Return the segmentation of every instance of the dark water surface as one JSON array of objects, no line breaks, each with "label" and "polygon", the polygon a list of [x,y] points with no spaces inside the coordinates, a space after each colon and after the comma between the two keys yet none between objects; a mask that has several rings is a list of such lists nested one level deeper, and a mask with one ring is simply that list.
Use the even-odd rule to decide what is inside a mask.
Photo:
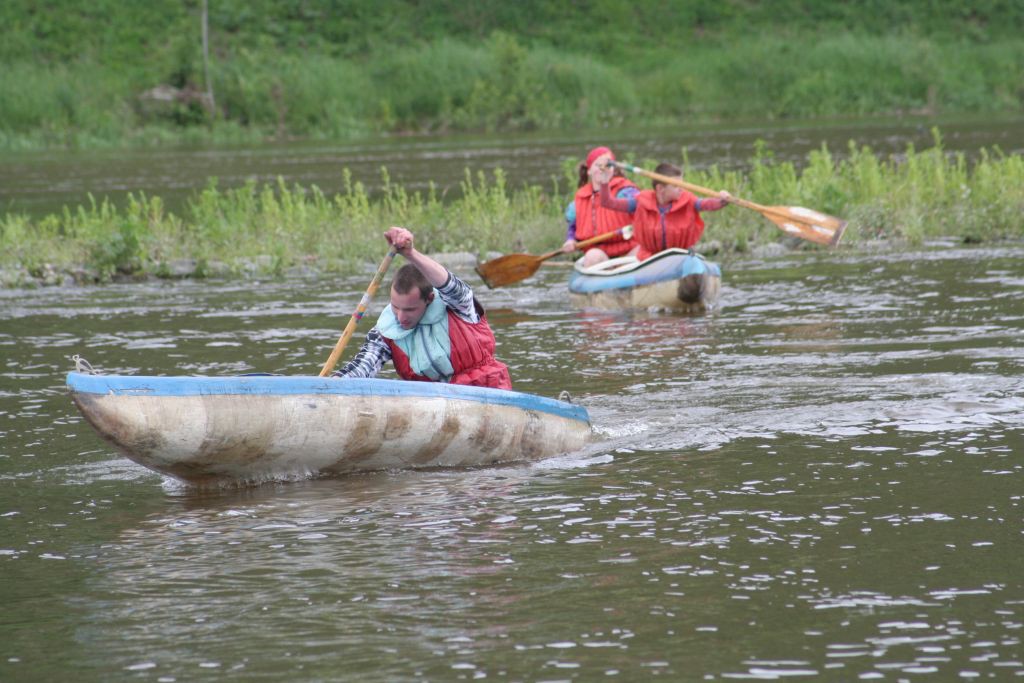
[{"label": "dark water surface", "polygon": [[589,408],[600,440],[584,452],[532,464],[488,469],[390,473],[273,483],[247,489],[198,492],[173,484],[113,453],[78,415],[62,386],[72,353],[81,353],[104,373],[231,374],[249,371],[316,374],[365,286],[365,280],[191,282],[0,292],[0,681],[388,680],[780,680],[1005,680],[1024,676],[1024,247],[986,249],[937,248],[878,256],[821,253],[727,264],[722,309],[710,316],[620,315],[567,309],[564,270],[551,268],[526,285],[481,292],[518,389],[551,396],[566,388]]},{"label": "dark water surface", "polygon": [[744,168],[754,154],[755,142],[762,139],[777,158],[803,165],[809,152],[826,144],[837,158],[845,156],[850,140],[886,155],[903,153],[911,143],[918,149],[933,147],[933,125],[942,131],[944,148],[974,156],[982,148],[999,148],[1008,153],[1024,153],[1024,119],[972,120],[913,119],[771,124],[696,126],[683,123],[677,127],[496,135],[454,135],[446,137],[397,137],[349,142],[293,142],[234,147],[29,152],[0,154],[0,211],[41,215],[88,203],[90,194],[98,201],[106,197],[122,204],[128,191],[162,197],[170,209],[181,212],[186,201],[215,177],[222,188],[237,187],[249,180],[319,186],[329,197],[343,190],[342,170],[346,168],[373,193],[382,186],[381,167],[386,167],[392,180],[411,190],[426,191],[432,182],[440,195],[457,196],[466,172],[504,170],[513,189],[531,183],[552,189],[555,177],[564,187],[563,160],[581,160],[594,145],[606,144],[638,161],[648,158],[680,162],[685,147],[691,166],[702,169],[716,163],[723,168]]}]

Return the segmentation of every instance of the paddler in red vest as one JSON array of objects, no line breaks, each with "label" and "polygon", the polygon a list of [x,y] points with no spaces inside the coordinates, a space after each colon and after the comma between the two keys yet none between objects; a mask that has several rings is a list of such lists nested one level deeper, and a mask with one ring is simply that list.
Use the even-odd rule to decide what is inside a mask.
[{"label": "paddler in red vest", "polygon": [[[572,253],[576,248],[576,242],[609,232],[630,224],[632,217],[628,214],[607,209],[601,206],[599,198],[600,185],[597,177],[603,178],[612,196],[625,200],[635,197],[639,191],[636,185],[623,176],[620,169],[608,164],[616,158],[608,147],[598,147],[591,150],[584,161],[579,166],[579,184],[574,200],[567,208],[565,214],[568,225],[566,240],[562,248],[563,253]],[[584,254],[583,265],[588,267],[609,259],[632,254],[636,245],[634,241],[615,238],[588,249]]]},{"label": "paddler in red vest", "polygon": [[512,389],[507,366],[495,358],[495,337],[485,318],[484,311],[468,285],[437,262],[414,249],[414,234],[402,227],[391,227],[383,236],[408,262],[396,273],[390,289],[390,303],[381,314],[376,325],[368,332],[365,343],[353,359],[332,375],[336,377],[357,378],[375,377],[387,360],[392,360],[399,376],[405,380],[428,381],[506,389]]},{"label": "paddler in red vest", "polygon": [[[699,198],[680,187],[653,180],[653,190],[643,190],[632,198],[621,198],[613,196],[614,178],[609,169],[599,169],[596,178],[600,188],[599,194],[602,207],[630,217],[634,229],[633,238],[638,246],[636,257],[642,261],[657,253],[670,248],[688,249],[697,243],[703,233],[705,226],[700,214],[705,211],[716,211],[725,207],[731,200],[731,194],[722,190],[719,197]],[[682,178],[682,171],[674,165],[663,163],[657,166],[655,173],[666,176]]]}]

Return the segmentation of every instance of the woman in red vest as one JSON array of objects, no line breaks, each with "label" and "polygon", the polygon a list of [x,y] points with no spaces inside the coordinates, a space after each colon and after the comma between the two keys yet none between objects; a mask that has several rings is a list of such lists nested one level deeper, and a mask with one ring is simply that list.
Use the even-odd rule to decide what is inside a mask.
[{"label": "woman in red vest", "polygon": [[388,242],[410,262],[398,270],[391,287],[390,304],[381,314],[376,325],[368,332],[365,343],[353,359],[333,375],[337,377],[375,377],[387,360],[392,360],[399,376],[406,380],[442,382],[505,389],[512,389],[508,367],[495,358],[495,338],[482,309],[469,286],[436,261],[416,250],[413,245],[414,234],[402,227],[392,227],[384,235]]},{"label": "woman in red vest", "polygon": [[[630,224],[631,215],[604,208],[599,201],[600,184],[597,179],[602,178],[611,195],[619,199],[626,200],[633,198],[639,191],[637,186],[623,176],[620,169],[611,167],[608,162],[616,159],[608,147],[598,147],[591,150],[584,161],[579,166],[579,184],[574,200],[567,208],[565,214],[568,225],[566,240],[562,248],[563,253],[572,253],[576,248],[576,243],[604,233],[610,232]],[[584,256],[583,266],[591,266],[611,258],[632,254],[636,245],[632,239],[613,238],[587,250]]]},{"label": "woman in red vest", "polygon": [[[675,185],[664,184],[655,179],[652,190],[643,190],[630,200],[612,196],[611,183],[600,185],[600,201],[603,208],[631,217],[634,230],[633,237],[638,246],[636,257],[641,261],[661,251],[671,248],[689,249],[701,238],[705,225],[699,213],[705,211],[716,211],[725,207],[731,199],[731,195],[723,190],[717,198],[700,198]],[[655,172],[661,175],[682,178],[682,171],[674,165],[663,163],[657,166]],[[611,178],[607,171],[603,171],[597,176],[598,183]]]}]

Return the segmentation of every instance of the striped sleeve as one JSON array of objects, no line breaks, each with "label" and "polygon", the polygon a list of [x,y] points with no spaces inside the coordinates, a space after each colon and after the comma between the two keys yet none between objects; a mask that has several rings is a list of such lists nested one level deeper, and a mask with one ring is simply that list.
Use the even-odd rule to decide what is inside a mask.
[{"label": "striped sleeve", "polygon": [[470,323],[477,323],[480,319],[474,300],[473,292],[470,286],[449,271],[447,282],[437,290],[446,307],[452,310],[461,318]]},{"label": "striped sleeve", "polygon": [[376,326],[368,332],[365,342],[355,357],[339,370],[332,373],[332,377],[343,378],[371,378],[376,376],[387,361],[391,360],[392,356],[391,350]]}]

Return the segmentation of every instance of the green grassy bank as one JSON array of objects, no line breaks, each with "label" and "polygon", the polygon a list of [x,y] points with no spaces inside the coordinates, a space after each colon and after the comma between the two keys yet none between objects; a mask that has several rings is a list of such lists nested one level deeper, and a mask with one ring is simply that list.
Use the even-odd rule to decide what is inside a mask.
[{"label": "green grassy bank", "polygon": [[[536,186],[511,191],[500,172],[490,177],[467,173],[460,199],[443,203],[435,192],[411,192],[387,182],[381,197],[372,199],[360,184],[348,181],[344,191],[330,198],[314,188],[253,184],[225,191],[212,185],[195,197],[180,215],[166,211],[159,197],[135,196],[123,210],[103,200],[35,220],[18,214],[0,217],[0,273],[6,285],[74,280],[89,282],[134,275],[174,276],[182,259],[193,261],[186,274],[193,277],[211,274],[281,274],[300,266],[323,272],[359,273],[366,263],[378,261],[385,249],[380,235],[389,225],[404,225],[415,231],[420,249],[430,252],[544,252],[559,246],[565,233],[562,213],[574,187],[567,173],[564,191],[547,192]],[[880,159],[869,149],[851,147],[849,156],[839,161],[825,148],[811,154],[800,172],[792,163],[775,163],[769,151],[759,148],[747,172],[711,170],[686,174],[689,180],[764,204],[802,205],[849,219],[843,248],[879,239],[914,243],[936,236],[955,236],[969,243],[1024,238],[1024,158],[987,150],[973,166],[963,156],[946,154],[936,133],[936,146],[922,151],[909,150],[898,158]],[[748,251],[753,245],[783,240],[782,232],[755,212],[734,206],[707,216],[704,245],[727,253]],[[654,162],[637,160],[650,168]]]},{"label": "green grassy bank", "polygon": [[[868,116],[900,112],[958,114],[1024,112],[1024,10],[1014,3],[931,1],[840,3],[810,0],[758,4],[728,0],[622,4],[596,0],[583,6],[546,0],[513,3],[482,0],[471,7],[443,0],[428,3],[394,0],[373,4],[341,1],[209,0],[210,51],[209,82],[214,101],[206,101],[198,3],[163,0],[141,3],[8,0],[0,8],[0,149],[159,144],[169,142],[220,142],[295,137],[339,139],[383,132],[466,130],[517,130],[688,121]],[[164,86],[165,101],[153,96],[156,87]]]}]

